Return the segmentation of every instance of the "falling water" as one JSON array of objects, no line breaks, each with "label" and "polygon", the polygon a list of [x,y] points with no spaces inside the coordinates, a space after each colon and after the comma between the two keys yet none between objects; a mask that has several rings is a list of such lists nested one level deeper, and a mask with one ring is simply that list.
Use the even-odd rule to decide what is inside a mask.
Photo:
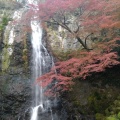
[{"label": "falling water", "polygon": [[[33,79],[35,79],[36,80],[41,74],[42,76],[42,63],[43,65],[45,61],[44,60],[42,56],[41,48],[42,46],[42,28],[41,30],[40,26],[37,21],[31,21],[32,34],[32,38],[33,54],[33,64],[34,62],[33,71]],[[31,120],[37,120],[38,109],[40,106],[42,110],[43,108],[43,96],[42,87],[39,87],[37,84],[35,87],[35,98],[34,105],[32,113]]]},{"label": "falling water", "polygon": [[[31,36],[32,50],[33,50],[32,55],[32,61],[33,65],[32,69],[33,73],[32,71],[33,86],[33,100],[31,116],[30,120],[59,120],[57,114],[55,113],[53,113],[51,106],[56,103],[54,103],[56,99],[53,101],[49,100],[45,95],[44,97],[44,91],[43,87],[36,84],[34,84],[35,80],[39,77],[45,73],[49,72],[49,71],[53,64],[53,59],[49,54],[45,46],[47,46],[42,38],[42,30],[40,22],[40,20],[36,20],[37,16],[33,16],[32,20],[31,18],[31,24],[30,22],[32,32]],[[34,9],[34,12],[37,12],[38,8],[37,3],[38,0],[27,0],[27,1],[25,5],[25,9],[29,8],[29,4],[34,4],[36,7],[36,9]]]},{"label": "falling water", "polygon": [[[47,50],[44,46],[43,42],[42,41],[42,30],[40,26],[40,23],[37,21],[33,21],[35,20],[31,21],[32,34],[32,38],[33,54],[33,79],[35,80],[40,76],[45,73],[49,71],[49,67],[52,62],[52,60],[50,56],[47,51]],[[38,112],[39,110],[39,114],[44,112],[48,109],[46,108],[50,108],[50,104],[49,100],[45,97],[44,96],[43,91],[44,93],[44,88],[43,90],[42,86],[35,85],[34,92],[34,98],[33,96],[34,100],[32,101],[34,101],[33,105],[32,110],[31,120],[40,120],[40,117],[38,116]],[[51,115],[51,120],[53,120],[52,113]]]}]

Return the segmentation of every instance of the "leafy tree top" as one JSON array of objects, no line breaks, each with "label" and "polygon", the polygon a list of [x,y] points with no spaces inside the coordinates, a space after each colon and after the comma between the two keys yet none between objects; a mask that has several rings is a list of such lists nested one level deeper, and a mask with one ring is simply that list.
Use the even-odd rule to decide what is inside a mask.
[{"label": "leafy tree top", "polygon": [[[117,44],[120,40],[120,38],[117,38],[110,41],[104,43],[104,45],[99,44],[98,49],[98,51],[84,52],[80,52],[79,55],[81,57],[77,58],[72,58],[66,61],[58,62],[55,65],[51,70],[49,73],[43,75],[37,79],[38,84],[43,85],[41,86],[46,87],[48,88],[46,92],[47,95],[53,95],[53,96],[57,94],[65,91],[70,90],[71,86],[72,85],[74,84],[73,79],[81,79],[85,80],[88,76],[90,76],[95,73],[98,73],[103,72],[108,68],[110,68],[116,65],[120,65],[120,63],[118,60],[119,57],[118,56],[116,52],[112,52],[113,48],[118,47],[119,47],[119,44]],[[99,48],[101,48],[102,47],[101,51]],[[41,81],[43,82],[40,82]]]},{"label": "leafy tree top", "polygon": [[[120,25],[119,8],[120,10],[120,1],[116,0],[112,1],[114,0],[46,0],[46,1],[39,4],[40,5],[36,5],[30,4],[29,6],[31,9],[27,12],[26,17],[27,21],[30,17],[30,19],[39,19],[43,22],[42,23],[46,22],[52,24],[58,25],[60,26],[69,32],[72,37],[76,38],[81,45],[87,50],[91,50],[91,48],[89,48],[86,41],[90,38],[90,36],[102,29],[105,28],[110,28],[117,27],[117,29]],[[85,32],[89,33],[84,37],[84,40],[82,37]],[[71,25],[74,26],[74,29],[70,27]],[[74,17],[73,21],[72,19],[71,21],[73,15]]]}]

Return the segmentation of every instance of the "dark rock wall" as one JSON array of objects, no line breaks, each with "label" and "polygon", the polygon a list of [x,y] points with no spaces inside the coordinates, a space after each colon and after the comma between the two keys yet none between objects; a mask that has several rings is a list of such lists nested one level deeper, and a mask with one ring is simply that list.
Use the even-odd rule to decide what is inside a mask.
[{"label": "dark rock wall", "polygon": [[[32,49],[30,39],[30,33],[27,33],[26,36],[23,41],[19,42],[14,42],[13,47],[13,52],[11,56],[10,57],[10,63],[8,69],[4,71],[2,71],[2,51],[4,47],[6,47],[3,43],[4,39],[4,35],[5,29],[2,29],[4,30],[0,31],[0,120],[18,120],[19,117],[20,119],[21,120],[29,120],[30,114],[27,114],[30,112],[31,100],[31,91],[32,87],[31,87],[33,83],[31,81],[31,59]],[[5,0],[4,1],[0,0],[0,17],[2,17],[3,11],[4,11],[7,16],[8,14],[8,17],[12,17],[14,11],[22,7],[22,5],[14,1],[8,0],[7,1]],[[0,21],[1,23],[1,18]]]},{"label": "dark rock wall", "polygon": [[[25,62],[25,61],[23,58],[23,48],[24,50],[23,43],[22,42],[16,43],[14,45],[13,53],[10,59],[10,64],[7,70],[3,72],[1,70],[0,75],[0,112],[0,120],[17,120],[20,116],[21,120],[27,120],[30,115],[30,113],[28,117],[27,112],[28,112],[31,105],[31,88],[32,84],[31,79],[31,73],[30,69],[26,69]],[[30,47],[31,49],[31,44],[29,40],[27,40],[27,45],[28,51],[26,55],[27,58],[28,56],[29,65],[28,63],[27,68],[31,68],[30,63],[31,63],[30,58],[31,52]]]},{"label": "dark rock wall", "polygon": [[1,81],[0,90],[0,120],[17,120],[20,116],[24,116],[25,112],[30,106],[31,102],[30,103],[31,99],[31,92],[30,92],[31,90],[30,85],[31,87],[30,80],[30,79],[23,75],[24,74],[17,74],[13,75],[7,74],[3,74],[5,75],[0,76],[0,83]]},{"label": "dark rock wall", "polygon": [[119,114],[119,110],[118,110],[120,105],[115,101],[120,102],[120,77],[119,73],[120,69],[120,66],[115,66],[115,67],[108,69],[104,72],[100,73],[95,73],[90,77],[89,77],[85,80],[84,81],[80,79],[75,80],[75,84],[72,91],[64,93],[62,96],[62,105],[66,111],[68,116],[67,120],[108,120],[109,117],[109,116],[113,116],[113,118],[109,119],[110,120],[115,119],[115,115],[117,119],[117,114]]}]

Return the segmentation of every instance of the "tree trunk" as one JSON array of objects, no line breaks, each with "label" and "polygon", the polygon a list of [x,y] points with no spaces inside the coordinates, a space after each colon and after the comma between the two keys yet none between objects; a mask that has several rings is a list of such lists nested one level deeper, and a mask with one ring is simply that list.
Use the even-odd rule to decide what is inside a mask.
[{"label": "tree trunk", "polygon": [[80,38],[81,37],[76,36],[76,38],[78,41],[79,42],[80,42],[83,47],[88,51],[93,50],[89,48],[88,48],[87,44],[84,43]]}]

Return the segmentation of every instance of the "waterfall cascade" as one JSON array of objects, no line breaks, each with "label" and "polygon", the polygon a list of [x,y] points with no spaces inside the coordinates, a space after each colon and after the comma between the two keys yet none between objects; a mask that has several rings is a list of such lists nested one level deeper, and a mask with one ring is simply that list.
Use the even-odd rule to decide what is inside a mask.
[{"label": "waterfall cascade", "polygon": [[[39,21],[35,20],[34,19],[38,16],[34,16],[34,17],[32,21],[31,19],[32,38],[30,39],[32,39],[33,55],[33,80],[35,80],[43,74],[49,71],[52,66],[53,61],[51,60],[53,60],[51,56],[49,54],[46,48],[45,49],[45,44],[43,40],[42,39],[42,29]],[[35,85],[34,87],[33,102],[32,109],[31,120],[53,120],[53,116],[51,107],[51,103],[48,99],[48,98],[44,96],[44,88],[43,90],[42,86]],[[28,0],[30,4],[34,2],[34,3],[37,7],[37,1]],[[37,8],[36,11],[34,12],[37,12]],[[46,113],[47,111],[47,115]],[[49,115],[48,113],[49,111]],[[48,117],[45,117],[46,116]]]},{"label": "waterfall cascade", "polygon": [[[48,72],[54,64],[52,56],[51,56],[46,48],[46,44],[42,36],[43,33],[41,25],[40,20],[36,19],[37,16],[33,16],[33,18],[31,18],[31,22],[30,23],[32,32],[31,33],[32,54],[32,73],[31,77],[33,85],[32,98],[32,103],[30,107],[25,112],[23,116],[23,114],[18,116],[18,120],[59,120],[59,118],[55,110],[52,110],[53,106],[56,106],[56,99],[52,100],[48,99],[48,97],[44,95],[44,91],[47,89],[42,87],[36,84],[35,85],[35,80],[42,75]],[[12,55],[12,44],[13,44],[16,37],[16,36],[20,39],[21,39],[20,34],[21,31],[18,32],[18,34],[14,32],[16,32],[16,28],[17,28],[22,27],[22,23],[21,25],[17,24],[18,26],[16,27],[16,24],[11,24],[10,28],[9,29],[9,41],[7,41],[9,46],[10,55]],[[13,20],[21,20],[23,13],[24,15],[24,11],[26,12],[29,7],[29,4],[35,4],[37,8],[37,1],[39,0],[27,0],[24,5],[26,6],[22,8],[21,9],[14,12],[13,16]],[[24,116],[29,112],[30,109],[31,111],[28,116],[29,117]],[[19,2],[24,2],[24,0],[16,0]],[[38,8],[34,10],[37,12]]]},{"label": "waterfall cascade", "polygon": [[[44,73],[48,72],[49,70],[48,66],[50,66],[47,64],[51,64],[51,60],[52,60],[46,49],[43,44],[42,39],[42,30],[40,26],[39,22],[35,21],[31,21],[32,34],[32,38],[33,54],[33,80],[35,80]],[[33,98],[34,98],[33,108],[32,113],[31,120],[38,120],[38,109],[40,113],[45,112],[46,109],[47,111],[47,108],[50,108],[49,100],[46,99],[43,94],[43,90],[42,86],[35,85]]]}]

